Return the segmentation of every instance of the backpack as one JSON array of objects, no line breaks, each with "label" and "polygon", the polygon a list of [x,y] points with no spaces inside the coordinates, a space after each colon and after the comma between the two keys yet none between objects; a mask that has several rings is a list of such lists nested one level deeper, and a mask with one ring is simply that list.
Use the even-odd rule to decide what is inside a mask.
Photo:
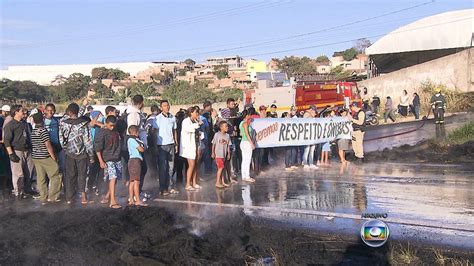
[{"label": "backpack", "polygon": [[122,143],[121,148],[122,146],[122,152],[127,153],[128,156],[128,147],[127,140],[128,142],[127,133],[128,128],[127,124],[127,120],[128,114],[126,111],[120,115],[117,120],[116,127],[117,132],[118,132],[121,137]]}]

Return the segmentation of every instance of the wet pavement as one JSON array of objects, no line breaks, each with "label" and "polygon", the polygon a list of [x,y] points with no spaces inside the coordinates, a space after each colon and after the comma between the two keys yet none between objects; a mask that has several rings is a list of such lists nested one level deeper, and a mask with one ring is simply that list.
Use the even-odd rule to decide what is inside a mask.
[{"label": "wet pavement", "polygon": [[[407,164],[391,163],[376,164],[370,163],[361,165],[351,164],[345,167],[334,161],[329,166],[307,171],[300,168],[291,172],[285,172],[282,165],[272,164],[272,169],[257,177],[255,184],[238,183],[226,189],[216,189],[214,175],[205,175],[201,190],[194,192],[187,192],[183,189],[180,194],[157,198],[149,203],[153,206],[165,207],[183,214],[196,217],[196,225],[214,218],[217,211],[220,213],[241,210],[251,216],[268,219],[291,226],[309,228],[335,233],[352,241],[359,238],[360,227],[365,220],[360,218],[362,213],[387,213],[388,217],[384,220],[390,227],[390,238],[415,242],[423,242],[434,246],[441,245],[474,250],[474,182],[474,166],[466,165]],[[25,200],[21,201],[7,201],[0,205],[0,210],[13,207],[18,211],[26,211],[39,210],[47,212],[71,207],[63,203],[46,206],[41,206],[38,201]],[[126,205],[126,192],[120,182],[118,199],[122,206]],[[156,191],[157,181],[149,177],[144,187],[150,191]],[[106,206],[96,203],[84,208],[103,208]],[[77,203],[74,207],[82,207]]]},{"label": "wet pavement", "polygon": [[432,138],[443,138],[451,130],[455,129],[463,124],[474,120],[474,113],[460,113],[445,118],[445,123],[444,127],[436,127],[432,119],[427,121],[421,120],[411,122],[407,122],[395,124],[385,124],[373,127],[368,127],[365,135],[364,150],[367,152],[376,151],[380,151],[386,148],[398,147],[404,145],[414,145],[424,140]]},{"label": "wet pavement", "polygon": [[382,169],[377,164],[351,165],[341,168],[335,161],[331,166],[309,171],[299,169],[293,172],[284,172],[282,168],[267,172],[257,178],[257,182],[253,184],[237,184],[227,189],[214,189],[214,179],[203,183],[204,188],[196,192],[185,192],[178,195],[157,198],[154,203],[173,209],[183,210],[198,217],[212,216],[212,212],[236,209],[243,209],[245,213],[295,225],[329,231],[358,238],[361,225],[364,221],[361,217],[361,213],[387,213],[388,217],[384,220],[390,226],[392,238],[414,242],[427,242],[434,245],[450,245],[474,250],[474,175],[474,169],[467,166],[447,165],[428,165],[384,164]]}]

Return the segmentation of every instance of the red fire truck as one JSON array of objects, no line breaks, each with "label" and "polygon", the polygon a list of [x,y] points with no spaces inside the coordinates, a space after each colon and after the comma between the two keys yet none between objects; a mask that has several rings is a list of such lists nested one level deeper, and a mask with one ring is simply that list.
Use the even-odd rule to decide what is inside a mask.
[{"label": "red fire truck", "polygon": [[295,106],[299,110],[306,110],[310,105],[314,105],[319,108],[323,108],[329,106],[344,106],[348,107],[352,102],[361,103],[358,87],[356,82],[338,81],[298,81],[289,86],[260,88],[244,91],[244,104],[252,103],[257,108],[262,105],[269,106],[273,104],[277,105],[279,111],[288,111],[291,106]]}]

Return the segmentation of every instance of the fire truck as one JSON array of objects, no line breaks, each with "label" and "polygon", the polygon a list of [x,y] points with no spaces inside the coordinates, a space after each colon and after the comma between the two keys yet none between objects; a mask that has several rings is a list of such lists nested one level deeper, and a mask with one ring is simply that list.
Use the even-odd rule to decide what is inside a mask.
[{"label": "fire truck", "polygon": [[354,102],[361,104],[361,100],[356,82],[344,81],[310,81],[306,80],[304,81],[290,82],[289,86],[267,87],[262,87],[248,90],[244,92],[244,104],[252,104],[257,108],[262,105],[269,106],[273,104],[277,105],[279,111],[289,111],[291,106],[295,106],[299,110],[304,110],[308,109],[310,105],[314,105],[318,108],[324,108],[330,106],[343,107],[347,107]]}]

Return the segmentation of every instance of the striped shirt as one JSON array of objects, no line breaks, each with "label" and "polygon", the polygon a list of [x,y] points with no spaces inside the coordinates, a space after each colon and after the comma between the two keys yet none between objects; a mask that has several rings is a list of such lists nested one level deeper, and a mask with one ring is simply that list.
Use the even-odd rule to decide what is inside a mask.
[{"label": "striped shirt", "polygon": [[50,157],[50,156],[45,143],[50,140],[48,132],[46,128],[44,127],[38,127],[34,129],[33,129],[31,137],[33,150],[32,148],[32,158],[35,159],[44,159]]}]

